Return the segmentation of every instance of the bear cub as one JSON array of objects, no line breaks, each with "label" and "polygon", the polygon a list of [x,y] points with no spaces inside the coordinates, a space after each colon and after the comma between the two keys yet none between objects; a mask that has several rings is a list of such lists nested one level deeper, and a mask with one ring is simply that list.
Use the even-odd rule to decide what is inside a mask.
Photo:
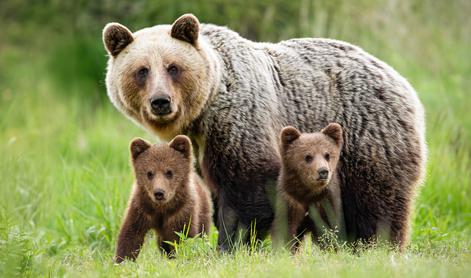
[{"label": "bear cub", "polygon": [[[314,242],[318,242],[324,228],[343,230],[343,216],[339,180],[337,172],[338,164],[343,142],[343,134],[341,126],[336,123],[331,123],[326,127],[317,133],[302,133],[294,127],[289,126],[282,129],[281,136],[280,152],[282,164],[278,184],[278,191],[285,207],[282,214],[277,216],[285,219],[277,219],[275,223],[285,223],[279,227],[286,227],[286,219],[288,228],[288,236],[292,241],[291,251],[296,251],[305,233],[311,232]],[[284,235],[286,240],[286,229]]]},{"label": "bear cub", "polygon": [[156,231],[158,245],[165,254],[171,255],[173,248],[166,241],[174,242],[179,239],[177,232],[186,232],[190,238],[199,234],[208,232],[211,224],[212,206],[210,194],[200,178],[193,172],[192,153],[192,146],[189,138],[179,134],[169,144],[152,145],[142,139],[134,139],[130,145],[131,159],[135,177],[135,181],[125,217],[119,234],[114,261],[119,263],[126,259],[136,260],[146,234],[151,229]]}]

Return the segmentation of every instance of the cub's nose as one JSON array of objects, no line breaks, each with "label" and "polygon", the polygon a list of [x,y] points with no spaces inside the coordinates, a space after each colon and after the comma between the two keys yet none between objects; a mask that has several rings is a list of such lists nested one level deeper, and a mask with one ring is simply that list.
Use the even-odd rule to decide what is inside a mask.
[{"label": "cub's nose", "polygon": [[154,114],[159,116],[161,115],[165,115],[171,113],[171,100],[170,96],[166,95],[160,95],[156,96],[152,96],[149,100],[152,111]]},{"label": "cub's nose", "polygon": [[157,189],[156,191],[155,189],[154,196],[156,200],[164,200],[165,198],[165,191],[161,189]]},{"label": "cub's nose", "polygon": [[320,180],[321,179],[323,180],[327,179],[329,173],[328,169],[324,168],[322,168],[318,170],[318,175]]}]

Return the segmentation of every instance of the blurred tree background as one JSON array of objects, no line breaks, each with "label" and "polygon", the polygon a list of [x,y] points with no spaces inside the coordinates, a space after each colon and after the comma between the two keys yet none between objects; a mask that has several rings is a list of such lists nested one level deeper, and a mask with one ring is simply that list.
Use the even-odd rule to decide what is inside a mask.
[{"label": "blurred tree background", "polygon": [[[471,226],[471,62],[471,0],[259,0],[170,1],[166,0],[105,0],[101,1],[81,0],[70,1],[50,0],[0,0],[0,187],[0,276],[9,277],[14,274],[25,276],[60,276],[80,273],[85,276],[108,275],[111,268],[115,274],[136,275],[134,265],[116,269],[110,265],[115,239],[132,182],[127,146],[132,137],[154,138],[117,112],[107,99],[104,81],[107,57],[101,39],[102,28],[109,22],[119,22],[134,30],[158,24],[170,24],[181,14],[191,12],[203,22],[227,26],[252,40],[274,42],[295,37],[326,37],[348,41],[359,46],[389,64],[410,81],[426,108],[427,136],[429,155],[426,183],[422,186],[416,205],[410,253],[396,262],[387,254],[367,254],[364,258],[342,254],[323,255],[319,261],[310,261],[314,256],[301,256],[296,259],[308,264],[299,264],[287,257],[275,262],[270,254],[257,257],[244,256],[221,260],[208,249],[207,244],[189,248],[207,255],[195,254],[191,261],[183,259],[184,268],[179,267],[180,260],[161,260],[155,265],[155,253],[148,251],[144,253],[138,273],[194,274],[204,277],[210,275],[222,277],[239,275],[238,266],[253,275],[271,276],[266,268],[257,268],[259,263],[267,263],[273,266],[273,275],[299,273],[312,274],[311,264],[324,274],[340,273],[347,277],[355,274],[360,277],[374,273],[380,277],[387,273],[400,277],[406,274],[445,276],[470,272]],[[212,235],[210,241],[213,247],[217,236]]]},{"label": "blurred tree background", "polygon": [[[463,0],[444,1],[430,0],[359,0],[355,1],[333,0],[262,0],[258,1],[242,0],[186,1],[150,0],[105,0],[101,1],[81,0],[70,1],[48,0],[29,1],[21,0],[0,1],[0,20],[2,36],[0,43],[0,50],[7,48],[25,49],[34,54],[49,57],[49,69],[57,80],[73,86],[79,81],[82,85],[89,82],[102,87],[98,90],[87,90],[93,97],[104,96],[102,84],[105,60],[103,47],[100,40],[102,29],[107,22],[116,21],[128,26],[133,31],[149,26],[166,23],[171,24],[180,14],[192,12],[203,22],[225,25],[237,31],[243,36],[253,40],[274,42],[294,37],[326,37],[344,40],[357,44],[381,58],[402,59],[404,63],[413,62],[415,66],[430,69],[433,74],[450,74],[450,70],[463,71],[457,63],[461,65],[461,59],[454,61],[447,51],[464,51],[455,57],[468,57],[471,33],[471,1]],[[5,79],[5,72],[0,77]]]}]

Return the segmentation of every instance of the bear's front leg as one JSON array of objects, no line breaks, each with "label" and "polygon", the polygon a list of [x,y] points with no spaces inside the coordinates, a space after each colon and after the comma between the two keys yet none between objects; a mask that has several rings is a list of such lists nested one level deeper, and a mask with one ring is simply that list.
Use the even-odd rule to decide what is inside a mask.
[{"label": "bear's front leg", "polygon": [[[218,216],[217,218],[219,234],[218,239],[218,249],[222,252],[227,252],[231,250],[235,242],[236,231],[238,226],[238,217],[236,211],[228,206],[228,204],[220,202],[218,205]],[[224,198],[219,198],[220,201]]]},{"label": "bear's front leg", "polygon": [[[256,155],[252,149],[252,143],[248,146],[238,141],[227,137],[230,131],[214,129],[212,133],[207,136],[202,164],[202,171],[205,181],[212,187],[216,189],[218,202],[217,226],[219,231],[218,246],[220,251],[231,251],[239,234],[241,242],[247,244],[251,238],[248,232],[256,232],[256,239],[263,239],[270,229],[273,219],[273,209],[266,192],[266,185],[274,185],[279,173],[280,163],[275,150],[265,145],[266,141],[257,143],[258,147]],[[253,138],[251,133],[246,136],[242,134],[239,138]],[[222,149],[220,140],[228,140]],[[239,228],[241,233],[237,232]]]},{"label": "bear's front leg", "polygon": [[116,251],[114,259],[115,263],[120,263],[126,259],[130,259],[133,261],[137,258],[144,240],[145,235],[149,229],[149,225],[148,221],[142,213],[135,207],[131,206],[128,210],[121,228],[118,238]]},{"label": "bear's front leg", "polygon": [[275,209],[275,215],[272,227],[271,232],[272,241],[274,249],[278,250],[282,248],[286,247],[287,243],[291,237],[289,232],[288,217],[288,203],[280,191],[276,192]]}]

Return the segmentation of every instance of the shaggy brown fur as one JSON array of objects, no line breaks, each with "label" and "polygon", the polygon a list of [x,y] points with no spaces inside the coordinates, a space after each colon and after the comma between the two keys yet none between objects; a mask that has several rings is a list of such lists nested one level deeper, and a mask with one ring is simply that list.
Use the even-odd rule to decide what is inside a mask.
[{"label": "shaggy brown fur", "polygon": [[158,244],[165,253],[170,254],[173,250],[171,245],[164,242],[168,241],[173,242],[179,239],[176,232],[181,232],[189,227],[188,236],[193,237],[200,233],[207,232],[211,225],[212,207],[209,192],[205,187],[200,179],[192,170],[192,149],[190,139],[181,135],[174,138],[169,144],[157,145],[152,145],[141,139],[134,139],[130,146],[134,171],[136,180],[124,221],[119,234],[115,258],[118,263],[127,258],[135,260],[138,255],[146,234],[150,229],[154,229],[158,237]]},{"label": "shaggy brown fur", "polygon": [[[311,232],[316,242],[321,234],[324,225],[330,228],[341,229],[342,219],[342,211],[340,189],[337,173],[337,167],[343,142],[342,129],[339,124],[331,123],[320,132],[301,134],[295,127],[285,127],[281,132],[281,139],[280,150],[282,165],[279,179],[278,190],[282,198],[286,202],[288,230],[289,236],[295,240],[291,250],[295,251],[306,232]],[[283,213],[274,217],[283,217]],[[283,223],[279,220],[274,223]]]}]

